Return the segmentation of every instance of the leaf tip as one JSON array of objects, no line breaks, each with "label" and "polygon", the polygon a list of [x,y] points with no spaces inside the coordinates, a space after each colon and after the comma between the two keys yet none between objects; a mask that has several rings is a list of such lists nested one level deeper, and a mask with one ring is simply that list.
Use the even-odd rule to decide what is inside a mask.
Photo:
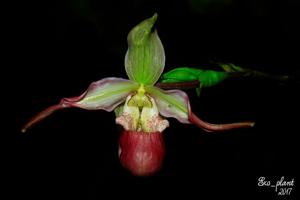
[{"label": "leaf tip", "polygon": [[152,20],[153,24],[155,23],[158,17],[158,15],[156,11],[152,17],[151,18],[151,22]]}]

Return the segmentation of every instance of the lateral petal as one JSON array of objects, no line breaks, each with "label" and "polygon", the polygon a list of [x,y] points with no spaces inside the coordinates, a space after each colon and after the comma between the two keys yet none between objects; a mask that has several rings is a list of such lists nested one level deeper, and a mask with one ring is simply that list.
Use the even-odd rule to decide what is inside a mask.
[{"label": "lateral petal", "polygon": [[171,117],[175,118],[182,123],[191,123],[189,120],[189,99],[187,95],[187,94],[182,91],[178,90],[169,90],[165,91],[160,89],[156,87],[155,87],[150,86],[146,87],[146,92],[150,94],[155,100],[158,108],[161,115],[165,117]]},{"label": "lateral petal", "polygon": [[92,110],[97,110],[101,109],[109,112],[113,110],[120,104],[125,101],[126,98],[129,94],[134,92],[139,86],[138,84],[132,81],[124,79],[118,78],[105,78],[97,82],[93,82],[83,94],[79,96],[71,98],[63,98],[60,103],[49,107],[42,111],[36,115],[30,120],[25,125],[22,129],[22,132],[24,132],[47,117],[54,112],[61,109],[72,107],[78,107],[83,109]]}]

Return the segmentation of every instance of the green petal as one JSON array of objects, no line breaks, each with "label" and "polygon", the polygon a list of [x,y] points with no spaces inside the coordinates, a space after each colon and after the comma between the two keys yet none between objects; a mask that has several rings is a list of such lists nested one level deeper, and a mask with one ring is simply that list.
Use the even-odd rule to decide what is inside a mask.
[{"label": "green petal", "polygon": [[149,86],[145,88],[147,93],[149,93],[155,100],[157,104],[157,106],[161,115],[165,117],[173,117],[177,119],[179,121],[183,123],[190,123],[189,118],[189,100],[187,95],[183,91],[177,90],[171,90],[165,91],[160,89],[156,87]]},{"label": "green petal", "polygon": [[125,58],[125,68],[129,79],[142,84],[147,85],[153,85],[158,80],[160,76],[163,71],[165,63],[165,55],[162,43],[161,42],[155,29],[153,31],[153,27],[157,18],[156,12],[151,18],[145,20],[132,29],[128,35],[127,39],[128,41],[128,49]]}]

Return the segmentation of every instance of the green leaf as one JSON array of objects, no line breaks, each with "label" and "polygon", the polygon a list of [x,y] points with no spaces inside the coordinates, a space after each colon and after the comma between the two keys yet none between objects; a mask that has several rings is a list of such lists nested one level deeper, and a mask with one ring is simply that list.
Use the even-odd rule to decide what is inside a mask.
[{"label": "green leaf", "polygon": [[165,55],[162,43],[161,42],[155,29],[153,31],[153,27],[157,18],[156,12],[151,18],[145,20],[132,29],[128,35],[127,39],[128,41],[128,49],[125,58],[125,68],[129,79],[142,84],[147,85],[154,85],[159,78],[164,69],[165,61]]},{"label": "green leaf", "polygon": [[182,68],[176,68],[168,72],[164,73],[161,77],[161,82],[165,83],[180,82],[193,81],[198,80],[198,69],[189,68],[185,67],[180,67]]},{"label": "green leaf", "polygon": [[201,87],[210,87],[216,85],[220,83],[230,76],[230,73],[211,70],[206,70],[193,68],[185,67],[179,67],[181,68],[176,68],[168,72],[167,72],[162,75],[162,82],[170,82],[168,83],[174,82],[178,82],[191,81],[198,80],[200,83]]}]

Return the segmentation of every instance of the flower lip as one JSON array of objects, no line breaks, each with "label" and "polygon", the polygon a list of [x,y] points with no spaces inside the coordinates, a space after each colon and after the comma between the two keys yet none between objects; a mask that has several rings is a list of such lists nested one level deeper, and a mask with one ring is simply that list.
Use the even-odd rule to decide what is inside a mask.
[{"label": "flower lip", "polygon": [[165,154],[165,147],[162,133],[158,132],[147,133],[132,131],[128,131],[124,130],[121,134],[119,142],[119,157],[121,164],[133,174],[139,176],[149,176],[157,172],[161,168]]}]

